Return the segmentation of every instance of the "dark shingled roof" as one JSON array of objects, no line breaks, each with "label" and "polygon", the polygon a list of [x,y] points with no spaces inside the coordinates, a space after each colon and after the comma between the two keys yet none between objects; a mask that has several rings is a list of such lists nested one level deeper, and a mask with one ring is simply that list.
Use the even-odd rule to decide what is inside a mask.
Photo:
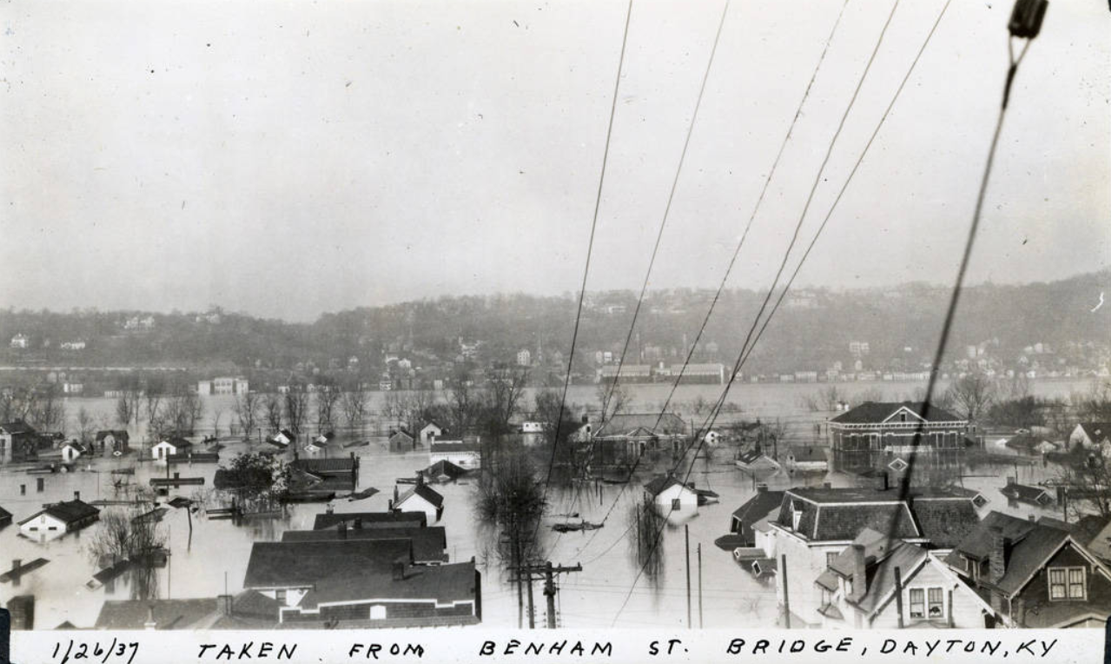
[{"label": "dark shingled roof", "polygon": [[467,473],[467,470],[447,460],[440,460],[423,470],[422,474],[430,478],[436,479],[444,477],[451,481]]},{"label": "dark shingled roof", "polygon": [[644,488],[650,495],[657,496],[673,486],[680,485],[691,491],[695,491],[693,484],[684,484],[672,474],[655,476],[653,479],[644,484]]},{"label": "dark shingled roof", "polygon": [[0,507],[0,523],[11,520],[13,515],[2,507]]},{"label": "dark shingled roof", "polygon": [[427,521],[426,515],[421,512],[400,513],[390,512],[351,512],[347,513],[318,514],[315,516],[313,528],[315,530],[337,527],[340,522],[345,522],[350,526],[355,519],[361,519],[363,528],[394,527],[410,526],[411,525],[424,526]]},{"label": "dark shingled roof", "polygon": [[974,503],[969,499],[949,499],[919,498],[914,500],[912,510],[917,520],[923,536],[928,538],[936,548],[952,548],[965,539],[976,527],[981,522]]},{"label": "dark shingled roof", "polygon": [[[831,418],[831,422],[846,424],[865,424],[882,422],[904,407],[920,418],[923,416],[926,404],[921,402],[866,402],[835,417]],[[951,412],[932,404],[929,408],[929,422],[943,422],[964,421]]]},{"label": "dark shingled roof", "polygon": [[0,430],[6,431],[8,434],[15,435],[21,434],[36,433],[35,429],[24,421],[22,420],[14,420],[6,423],[0,423]]},{"label": "dark shingled roof", "polygon": [[375,528],[348,528],[342,533],[336,528],[300,531],[287,531],[283,533],[281,542],[324,541],[336,541],[344,539],[383,540],[384,539],[411,539],[413,561],[417,563],[446,562],[446,532],[443,526],[426,527],[418,526],[392,528],[383,527]]},{"label": "dark shingled roof", "polygon": [[416,484],[400,496],[394,504],[395,507],[403,503],[414,496],[419,496],[437,508],[440,508],[443,504],[444,500],[443,496],[430,487],[424,484]]},{"label": "dark shingled roof", "polygon": [[257,542],[253,544],[243,584],[245,588],[261,588],[310,586],[327,577],[339,573],[351,573],[364,569],[378,568],[388,572],[392,563],[398,560],[411,561],[411,543],[410,539],[376,540],[350,539],[339,541],[277,542]]},{"label": "dark shingled roof", "polygon": [[95,440],[99,442],[103,441],[107,436],[111,435],[117,439],[121,439],[125,441],[129,441],[129,433],[125,430],[101,430],[96,433]]},{"label": "dark shingled roof", "polygon": [[1111,437],[1111,422],[1086,422],[1078,424],[1089,438],[1094,442],[1099,442],[1106,438]]},{"label": "dark shingled roof", "polygon": [[21,525],[33,519],[43,513],[45,513],[67,524],[73,523],[98,515],[100,510],[93,506],[80,500],[71,500],[50,505],[45,509],[35,514],[20,522]]},{"label": "dark shingled roof", "polygon": [[898,490],[811,488],[790,489],[784,494],[776,524],[788,529],[793,526],[792,503],[801,513],[798,532],[808,539],[816,541],[836,541],[853,540],[865,527],[881,532],[889,532],[898,513],[898,530],[894,535],[899,538],[929,538],[933,545],[944,548],[953,545],[974,528],[978,520],[973,502],[976,492],[961,488],[915,488],[909,495],[909,504],[901,502]]},{"label": "dark shingled roof", "polygon": [[342,473],[349,473],[354,472],[355,463],[354,459],[347,457],[340,457],[338,458],[316,459],[296,459],[290,464],[295,468],[307,472],[315,474]]},{"label": "dark shingled roof", "polygon": [[751,498],[734,511],[732,515],[733,520],[743,523],[743,535],[747,541],[752,541],[753,534],[752,529],[753,524],[768,516],[773,510],[780,506],[785,491],[774,491],[765,489],[759,491]]},{"label": "dark shingled roof", "polygon": [[406,567],[404,579],[395,579],[391,569],[384,570],[370,569],[339,572],[321,580],[302,599],[300,606],[312,610],[322,603],[338,603],[372,599],[434,599],[441,604],[459,601],[474,601],[477,595],[475,565],[473,561],[437,566]]}]

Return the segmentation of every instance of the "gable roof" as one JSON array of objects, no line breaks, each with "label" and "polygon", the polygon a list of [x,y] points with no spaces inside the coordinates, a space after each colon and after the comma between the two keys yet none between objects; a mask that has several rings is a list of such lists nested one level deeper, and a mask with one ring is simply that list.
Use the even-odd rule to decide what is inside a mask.
[{"label": "gable roof", "polygon": [[96,442],[100,442],[110,435],[118,439],[129,440],[129,433],[125,430],[101,430],[96,432],[95,438]]},{"label": "gable roof", "polygon": [[665,413],[661,416],[657,413],[644,413],[640,414],[615,414],[601,424],[594,433],[595,437],[618,436],[627,435],[642,428],[647,435],[686,435],[689,430],[687,423],[674,413]]},{"label": "gable roof", "polygon": [[355,468],[355,460],[350,457],[335,457],[337,458],[315,459],[309,459],[301,458],[293,460],[290,465],[299,470],[317,475],[330,473],[334,474],[353,473]]},{"label": "gable roof", "polygon": [[19,526],[26,523],[43,514],[51,516],[68,525],[99,514],[99,509],[78,499],[52,504],[19,522]]},{"label": "gable roof", "polygon": [[784,491],[776,491],[764,489],[759,491],[732,513],[732,519],[743,524],[744,528],[750,530],[755,523],[766,517],[781,504]]},{"label": "gable roof", "polygon": [[414,562],[446,562],[446,532],[444,527],[440,526],[427,527],[410,525],[411,526],[371,528],[347,528],[342,534],[338,527],[316,530],[305,530],[287,531],[283,533],[281,542],[326,541],[338,541],[346,539],[380,540],[401,539],[410,539],[412,547],[412,557]]},{"label": "gable roof", "polygon": [[436,478],[443,476],[453,480],[467,473],[467,470],[447,460],[440,460],[420,472],[426,476]]},{"label": "gable roof", "polygon": [[478,592],[474,561],[467,562],[423,567],[406,567],[403,579],[394,578],[392,570],[370,569],[337,572],[321,580],[301,600],[300,607],[313,610],[321,604],[350,602],[372,599],[434,599],[441,604],[475,600]]},{"label": "gable roof", "polygon": [[1106,438],[1111,437],[1111,422],[1080,422],[1079,426],[1092,442],[1099,442]]},{"label": "gable roof", "polygon": [[351,512],[347,513],[315,514],[313,529],[317,530],[334,527],[341,523],[346,523],[350,526],[356,519],[361,520],[362,528],[399,527],[414,523],[424,527],[426,523],[426,515],[422,513],[368,512]]},{"label": "gable roof", "polygon": [[[927,551],[922,547],[896,539],[892,540],[880,532],[865,528],[852,542],[864,547],[866,588],[862,598],[854,604],[871,618],[883,606],[895,590],[895,568],[901,569],[903,583],[909,581],[928,557]],[[850,579],[853,574],[853,547],[846,547],[829,565],[830,571]],[[853,579],[854,585],[859,580]]]},{"label": "gable roof", "polygon": [[[922,421],[928,403],[920,402],[873,402],[869,401],[832,418],[831,422],[846,424],[878,424],[886,421],[904,408],[913,416]],[[929,405],[927,422],[964,422],[961,418],[946,410],[935,405]]]},{"label": "gable roof", "polygon": [[31,434],[37,433],[37,431],[23,420],[19,419],[0,424],[0,429],[10,435]]},{"label": "gable roof", "polygon": [[9,520],[11,519],[13,515],[1,506],[0,507],[0,521]]},{"label": "gable roof", "polygon": [[396,507],[402,504],[413,497],[418,496],[437,508],[441,507],[444,501],[443,496],[430,487],[422,483],[417,483],[404,493],[400,495],[394,505]]},{"label": "gable roof", "polygon": [[199,623],[218,611],[217,598],[187,599],[119,600],[106,600],[102,605],[94,626],[97,629],[126,630],[143,630],[152,612],[156,630],[193,629]]},{"label": "gable roof", "polygon": [[644,488],[650,495],[657,496],[672,487],[677,485],[688,491],[695,492],[693,484],[684,484],[673,474],[669,474],[657,476],[645,483]]},{"label": "gable roof", "polygon": [[411,541],[407,539],[370,540],[358,539],[345,540],[290,542],[257,542],[253,544],[243,584],[245,588],[296,587],[311,586],[321,580],[338,573],[352,573],[365,568],[379,568],[389,572],[391,564],[398,560],[411,561]]}]

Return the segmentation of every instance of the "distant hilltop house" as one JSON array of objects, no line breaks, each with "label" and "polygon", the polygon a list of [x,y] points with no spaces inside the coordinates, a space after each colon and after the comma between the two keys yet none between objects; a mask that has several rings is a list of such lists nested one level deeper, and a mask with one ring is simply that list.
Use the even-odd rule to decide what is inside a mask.
[{"label": "distant hilltop house", "polygon": [[66,534],[87,527],[99,519],[99,509],[80,500],[80,493],[75,491],[73,500],[53,504],[23,520],[19,524],[21,534],[37,542],[42,543],[58,538]]},{"label": "distant hilltop house", "polygon": [[77,340],[73,341],[62,342],[59,347],[63,350],[69,350],[73,351],[78,350],[84,350],[86,347],[86,342],[83,340]]},{"label": "distant hilltop house", "polygon": [[14,349],[25,349],[29,347],[30,341],[29,337],[21,333],[18,333],[11,338],[10,343],[10,347]]},{"label": "distant hilltop house", "polygon": [[130,331],[145,331],[154,329],[155,325],[155,319],[149,315],[144,317],[135,316],[130,318],[123,322],[123,329]]},{"label": "distant hilltop house", "polygon": [[516,362],[518,366],[526,367],[531,366],[531,352],[527,349],[523,349],[518,351],[516,355]]},{"label": "distant hilltop house", "polygon": [[243,395],[249,393],[249,382],[246,378],[240,377],[219,377],[208,380],[203,380],[198,382],[198,387],[197,392],[201,395]]},{"label": "distant hilltop house", "polygon": [[834,470],[852,472],[878,468],[894,463],[894,459],[903,460],[913,452],[920,463],[939,465],[954,465],[959,463],[965,443],[969,422],[939,407],[917,402],[866,402],[830,419],[828,425]]}]

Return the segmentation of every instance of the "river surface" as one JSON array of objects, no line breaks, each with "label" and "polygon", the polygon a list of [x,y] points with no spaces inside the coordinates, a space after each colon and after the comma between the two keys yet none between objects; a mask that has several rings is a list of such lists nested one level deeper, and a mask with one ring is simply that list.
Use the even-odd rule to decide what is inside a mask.
[{"label": "river surface", "polygon": [[[582,571],[561,576],[557,607],[560,626],[587,628],[615,625],[628,628],[682,627],[687,625],[687,576],[684,528],[689,528],[693,622],[711,628],[773,626],[777,617],[775,587],[758,582],[712,541],[728,531],[731,513],[754,493],[754,480],[733,467],[730,452],[726,450],[695,462],[690,480],[719,494],[721,500],[689,514],[672,515],[661,544],[662,560],[658,573],[649,578],[635,561],[635,531],[628,516],[632,505],[642,497],[641,480],[625,485],[590,486],[575,496],[572,490],[552,487],[547,494],[553,515],[574,511],[590,522],[605,522],[600,530],[557,535],[547,526],[562,519],[551,517],[541,529],[549,559],[558,564],[584,566]],[[315,515],[326,510],[323,502],[289,506],[286,517],[235,524],[194,514],[191,523],[185,510],[170,510],[163,521],[172,553],[169,564],[156,572],[159,597],[207,597],[241,590],[252,542],[278,540],[286,529],[310,529]],[[21,537],[15,525],[0,530],[0,571],[7,571],[13,559],[48,558],[49,564],[22,578],[18,587],[0,583],[0,602],[20,594],[36,595],[35,628],[51,629],[66,621],[83,628],[93,625],[104,599],[129,599],[127,575],[94,590],[85,586],[97,569],[86,549],[92,528],[41,545]],[[491,535],[472,514],[473,485],[465,480],[438,487],[447,505],[440,524],[446,527],[448,552],[452,562],[475,558],[483,575],[483,624],[495,627],[516,627],[518,618],[517,594],[492,549]],[[113,485],[112,469],[136,465],[133,457],[99,458],[71,473],[46,475],[43,493],[36,492],[36,477],[11,467],[0,467],[0,504],[19,521],[40,509],[43,503],[70,499],[78,491],[84,501],[123,498]],[[729,400],[742,408],[741,418],[783,418],[796,440],[812,438],[814,425],[830,414],[809,412],[799,401],[825,385],[783,384],[742,384],[732,390]],[[385,511],[397,478],[408,477],[429,464],[427,451],[391,453],[383,436],[370,436],[371,445],[353,449],[362,458],[359,488],[376,487],[382,493],[357,502],[337,501],[336,511]],[[1031,483],[1056,475],[1055,467],[1033,466],[980,467],[965,471],[964,486],[980,490],[989,501],[982,514],[994,509],[1026,517],[1033,508],[1008,506],[999,492],[1007,475],[1018,474],[1020,482]],[[766,479],[772,489],[825,482],[848,487],[849,478],[833,474],[791,478],[783,474]],[[885,399],[907,398],[920,385],[876,382],[843,386],[846,392],[880,390]],[[658,407],[667,395],[668,385],[634,386],[632,409]],[[67,399],[67,411],[72,418],[80,407],[109,418],[115,406],[111,399]],[[1035,394],[1061,397],[1087,388],[1086,383],[1039,381],[1033,384]],[[674,397],[681,403],[716,398],[721,386],[682,386]],[[214,408],[223,409],[222,430],[231,418],[232,397],[207,397],[205,421],[208,425]],[[165,476],[165,468],[140,462],[131,482],[146,485],[151,476]],[[210,487],[215,465],[176,466],[183,477],[202,476]],[[594,401],[595,388],[575,386],[567,400],[584,404]],[[542,582],[534,586],[537,625],[546,621]],[[220,452],[224,464],[238,452],[259,446],[235,442]],[[170,495],[191,496],[195,487],[184,487]],[[382,393],[375,393],[372,409],[381,403]],[[133,438],[132,448],[141,447],[141,434]]]}]

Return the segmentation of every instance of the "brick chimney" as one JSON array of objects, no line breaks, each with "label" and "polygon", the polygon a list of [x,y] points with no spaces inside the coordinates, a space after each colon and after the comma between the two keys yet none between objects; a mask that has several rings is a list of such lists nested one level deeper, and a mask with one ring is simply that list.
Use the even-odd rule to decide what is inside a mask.
[{"label": "brick chimney", "polygon": [[392,577],[394,581],[404,580],[406,577],[406,562],[402,559],[398,559],[393,562],[392,567]]},{"label": "brick chimney", "polygon": [[76,500],[80,500],[80,491],[74,491],[73,496],[74,498],[72,499]]},{"label": "brick chimney", "polygon": [[852,602],[858,602],[865,596],[867,589],[867,572],[864,546],[859,544],[852,544],[850,548],[851,552],[852,572],[852,592],[848,594],[847,599]]},{"label": "brick chimney", "polygon": [[415,482],[416,486],[422,486],[424,483],[424,476],[420,471],[416,471],[416,477]]},{"label": "brick chimney", "polygon": [[989,573],[988,580],[994,584],[999,582],[1005,574],[1006,570],[1006,554],[1010,544],[1010,540],[1003,535],[1001,527],[993,526],[989,532],[990,542]]}]

